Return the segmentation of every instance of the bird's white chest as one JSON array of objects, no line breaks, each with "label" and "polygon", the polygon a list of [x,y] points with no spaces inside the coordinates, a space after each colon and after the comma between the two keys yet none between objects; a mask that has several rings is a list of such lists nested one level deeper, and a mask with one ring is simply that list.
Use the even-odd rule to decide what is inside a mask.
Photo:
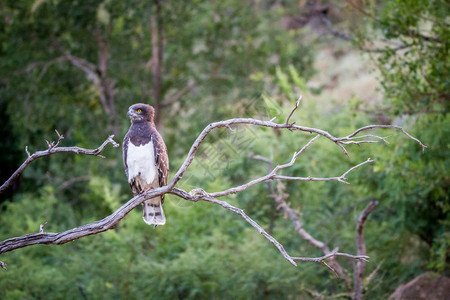
[{"label": "bird's white chest", "polygon": [[153,141],[151,140],[150,142],[144,145],[138,146],[133,145],[130,140],[128,142],[127,155],[128,177],[128,182],[131,182],[132,179],[139,175],[145,180],[147,184],[151,184],[157,177],[157,171],[154,150]]}]

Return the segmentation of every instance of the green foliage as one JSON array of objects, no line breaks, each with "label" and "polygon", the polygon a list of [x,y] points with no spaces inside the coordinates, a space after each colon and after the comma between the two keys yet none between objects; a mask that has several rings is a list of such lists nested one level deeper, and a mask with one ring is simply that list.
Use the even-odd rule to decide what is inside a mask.
[{"label": "green foliage", "polygon": [[[449,202],[448,169],[450,165],[445,154],[448,150],[449,120],[448,116],[420,116],[410,127],[414,128],[412,133],[420,136],[429,148],[423,153],[412,145],[405,143],[399,143],[397,137],[392,141],[399,144],[391,159],[385,163],[379,164],[379,168],[375,174],[375,179],[378,183],[378,190],[382,198],[388,199],[387,204],[399,214],[400,218],[397,226],[405,229],[409,232],[415,234],[429,246],[430,256],[430,266],[441,271],[448,271],[448,266],[444,267],[448,258],[443,249],[446,244],[448,250],[448,235],[450,228],[448,209]],[[402,168],[394,167],[401,164]]]},{"label": "green foliage", "polygon": [[427,1],[398,1],[388,0],[381,2],[380,7],[376,7],[371,16],[367,17],[368,25],[367,32],[360,32],[361,41],[359,41],[362,45],[374,39],[378,30],[387,42],[387,46],[373,56],[377,61],[377,66],[382,75],[382,84],[393,113],[398,114],[436,111],[448,114],[449,102],[450,84],[449,80],[450,58],[448,54],[450,47],[450,32],[448,21],[450,7],[439,0]]},{"label": "green foliage", "polygon": [[429,147],[424,153],[409,143],[399,143],[397,136],[393,140],[397,145],[391,160],[378,165],[374,177],[375,187],[379,198],[385,199],[391,210],[397,214],[396,226],[409,234],[413,234],[428,246],[428,254],[426,259],[429,268],[448,274],[450,261],[448,239],[450,228],[448,209],[449,205],[449,163],[448,159],[449,135],[449,119],[448,115],[450,87],[449,80],[450,59],[448,54],[450,35],[448,20],[449,6],[440,1],[382,1],[373,12],[378,17],[368,16],[365,31],[359,32],[361,46],[380,36],[389,45],[373,56],[382,75],[382,84],[387,97],[385,113],[394,118],[397,124],[409,128],[414,136],[418,136]]}]

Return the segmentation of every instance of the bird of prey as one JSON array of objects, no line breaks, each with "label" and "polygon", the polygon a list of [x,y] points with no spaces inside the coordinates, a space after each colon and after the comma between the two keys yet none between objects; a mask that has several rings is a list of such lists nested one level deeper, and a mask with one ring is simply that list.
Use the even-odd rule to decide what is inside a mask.
[{"label": "bird of prey", "polygon": [[[131,125],[123,140],[123,157],[125,170],[132,192],[134,196],[146,192],[151,189],[167,185],[169,166],[168,154],[166,146],[161,136],[155,128],[154,119],[155,112],[153,107],[147,104],[138,103],[129,107],[128,114],[131,121]],[[164,225],[166,221],[162,206],[164,199],[164,195],[149,199],[144,202],[143,217],[145,223],[156,226],[160,225]]]}]

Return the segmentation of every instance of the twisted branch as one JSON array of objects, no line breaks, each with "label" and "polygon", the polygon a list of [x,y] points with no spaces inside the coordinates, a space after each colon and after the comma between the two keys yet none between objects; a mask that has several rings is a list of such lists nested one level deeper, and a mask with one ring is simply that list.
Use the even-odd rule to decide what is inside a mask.
[{"label": "twisted branch", "polygon": [[[343,256],[354,259],[366,261],[368,257],[363,254],[353,255],[338,252],[334,250],[324,256],[316,258],[295,257],[289,255],[281,244],[240,209],[218,199],[220,197],[243,191],[258,183],[275,179],[282,180],[299,180],[312,181],[335,180],[347,184],[345,176],[350,172],[357,168],[373,161],[369,159],[351,168],[338,177],[319,178],[305,177],[293,177],[278,175],[276,171],[292,166],[300,155],[320,137],[325,137],[340,147],[347,154],[342,145],[345,142],[352,141],[359,132],[377,128],[390,128],[402,131],[408,137],[420,144],[423,149],[427,148],[420,141],[410,135],[400,127],[396,126],[376,125],[367,126],[359,129],[347,136],[338,138],[323,130],[286,123],[279,124],[272,121],[265,121],[248,118],[236,118],[209,124],[199,135],[192,145],[185,160],[168,185],[154,189],[134,197],[110,215],[99,221],[57,233],[43,232],[35,233],[13,238],[0,242],[0,254],[20,248],[38,244],[63,244],[82,237],[99,233],[111,229],[133,209],[146,200],[167,193],[173,194],[185,200],[195,202],[201,200],[219,205],[239,215],[260,232],[265,238],[271,242],[290,263],[296,266],[296,261],[311,261],[326,264],[325,260],[337,256]],[[192,162],[199,147],[209,133],[213,130],[219,128],[229,128],[233,125],[242,125],[242,124],[307,132],[316,134],[299,152],[295,152],[290,162],[277,166],[268,174],[240,186],[209,194],[201,189],[194,190],[189,193],[175,187]],[[12,183],[34,159],[59,152],[72,152],[89,155],[98,155],[108,143],[118,146],[110,136],[99,148],[92,150],[76,147],[59,147],[59,142],[63,137],[59,135],[59,140],[55,143],[49,143],[49,149],[37,152],[29,156],[23,164],[2,187],[1,191]],[[0,262],[2,267],[5,265]]]},{"label": "twisted branch", "polygon": [[60,142],[64,139],[64,136],[60,134],[56,129],[55,131],[58,136],[58,140],[56,142],[52,141],[53,142],[46,141],[48,146],[48,150],[38,151],[32,154],[28,150],[28,145],[25,149],[27,154],[27,158],[17,170],[11,175],[9,179],[4,182],[0,188],[0,194],[3,192],[16,181],[27,167],[35,160],[39,158],[51,155],[55,153],[64,152],[72,152],[78,154],[98,156],[104,158],[100,154],[107,145],[112,144],[114,148],[120,146],[113,139],[114,135],[110,135],[98,148],[94,149],[87,149],[75,146],[71,147],[59,147]]}]

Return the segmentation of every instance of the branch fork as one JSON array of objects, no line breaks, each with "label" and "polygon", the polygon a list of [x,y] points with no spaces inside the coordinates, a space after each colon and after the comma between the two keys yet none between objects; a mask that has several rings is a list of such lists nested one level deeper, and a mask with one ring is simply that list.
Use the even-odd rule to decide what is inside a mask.
[{"label": "branch fork", "polygon": [[3,192],[16,181],[27,167],[36,159],[54,154],[60,152],[70,152],[78,154],[97,156],[104,158],[105,157],[100,154],[108,144],[112,144],[113,147],[119,147],[119,144],[113,141],[114,135],[110,135],[98,148],[94,149],[89,149],[81,148],[76,146],[70,147],[59,147],[59,145],[64,138],[56,129],[55,131],[59,139],[55,142],[53,141],[49,143],[46,139],[48,150],[38,151],[32,154],[28,151],[28,146],[25,147],[25,151],[27,154],[27,158],[22,164],[0,187],[0,194]]},{"label": "branch fork", "polygon": [[[348,155],[343,145],[347,142],[354,141],[358,133],[376,128],[382,128],[398,130],[419,144],[423,150],[427,147],[420,141],[409,134],[400,127],[392,125],[372,125],[363,127],[344,137],[336,137],[325,131],[320,129],[301,126],[288,122],[291,116],[300,104],[301,97],[299,97],[294,108],[289,115],[285,123],[279,123],[249,118],[237,118],[211,123],[204,128],[192,145],[185,160],[171,180],[168,185],[154,189],[134,197],[110,215],[101,220],[61,232],[55,233],[44,232],[43,228],[45,224],[41,225],[40,232],[12,238],[0,242],[0,254],[20,248],[38,244],[63,244],[89,235],[96,234],[111,229],[118,223],[133,209],[146,200],[164,194],[173,194],[185,200],[196,202],[201,200],[218,205],[239,215],[275,246],[287,261],[296,266],[298,261],[306,261],[319,262],[324,264],[337,273],[341,272],[337,264],[332,264],[334,257],[342,256],[361,261],[365,261],[369,258],[364,253],[353,255],[337,252],[337,248],[330,252],[325,244],[314,239],[302,229],[299,221],[296,227],[297,231],[303,234],[303,237],[323,250],[325,255],[317,258],[297,257],[290,256],[279,242],[240,209],[216,198],[243,191],[258,183],[265,182],[269,183],[273,180],[322,181],[336,180],[340,182],[347,183],[346,175],[357,168],[374,161],[369,159],[351,168],[338,177],[317,178],[313,177],[295,177],[279,175],[277,172],[293,165],[301,154],[317,140],[322,136],[337,145]],[[298,151],[294,153],[290,162],[277,166],[265,175],[239,186],[212,193],[207,193],[201,188],[192,190],[190,193],[175,187],[191,164],[199,147],[211,131],[218,128],[230,128],[237,125],[248,125],[312,133],[316,134],[309,142]],[[48,150],[36,152],[30,155],[26,147],[28,157],[22,165],[16,171],[0,188],[0,194],[15,180],[34,159],[60,152],[72,152],[80,154],[99,156],[108,143],[116,147],[120,146],[113,139],[113,135],[109,136],[98,148],[92,150],[76,147],[58,147],[63,137],[57,132],[58,142],[49,144]],[[292,212],[281,196],[280,203],[287,213]],[[374,138],[384,142],[384,138],[368,135],[358,138]],[[255,154],[253,158],[265,161],[270,161]],[[0,263],[0,267],[6,267],[5,263]],[[330,266],[324,260],[330,260]]]},{"label": "branch fork", "polygon": [[296,122],[290,123],[289,124],[289,120],[290,118],[298,107],[299,107],[300,102],[302,99],[302,95],[300,95],[296,102],[295,106],[294,107],[289,114],[285,122],[286,125],[294,125],[295,123]]}]

